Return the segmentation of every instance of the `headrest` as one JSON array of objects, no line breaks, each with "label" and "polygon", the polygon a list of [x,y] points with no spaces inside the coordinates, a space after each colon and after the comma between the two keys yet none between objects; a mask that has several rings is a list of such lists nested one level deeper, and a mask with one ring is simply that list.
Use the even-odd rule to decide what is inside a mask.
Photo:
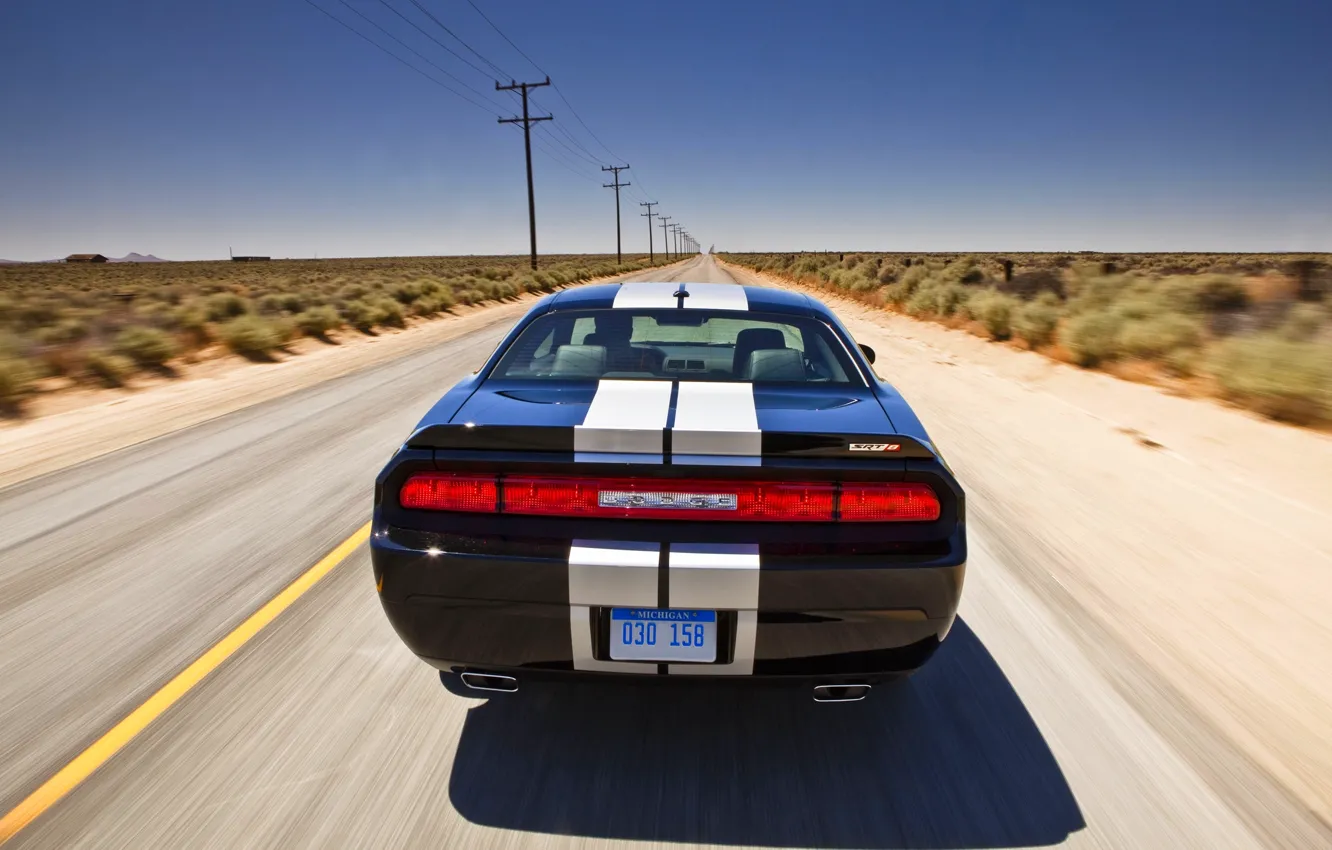
[{"label": "headrest", "polygon": [[557,349],[551,371],[551,376],[600,378],[605,370],[606,348],[598,345],[564,345]]},{"label": "headrest", "polygon": [[793,349],[781,348],[780,349],[766,348],[754,351],[750,356],[745,371],[745,377],[752,381],[806,381],[802,352]]},{"label": "headrest", "polygon": [[774,328],[749,328],[740,331],[737,335],[735,346],[737,350],[748,348],[752,350],[761,349],[786,348],[785,336],[781,330]]}]

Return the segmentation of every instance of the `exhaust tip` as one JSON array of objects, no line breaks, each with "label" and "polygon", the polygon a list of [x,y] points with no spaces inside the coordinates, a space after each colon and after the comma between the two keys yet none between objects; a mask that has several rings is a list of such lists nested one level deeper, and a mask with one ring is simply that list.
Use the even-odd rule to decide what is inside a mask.
[{"label": "exhaust tip", "polygon": [[848,683],[850,684],[827,685],[818,685],[813,688],[813,698],[815,702],[828,703],[853,702],[864,700],[871,689],[871,685],[863,683]]},{"label": "exhaust tip", "polygon": [[480,691],[509,693],[518,691],[518,683],[515,677],[499,674],[472,672],[462,672],[460,676],[461,681],[467,688]]}]

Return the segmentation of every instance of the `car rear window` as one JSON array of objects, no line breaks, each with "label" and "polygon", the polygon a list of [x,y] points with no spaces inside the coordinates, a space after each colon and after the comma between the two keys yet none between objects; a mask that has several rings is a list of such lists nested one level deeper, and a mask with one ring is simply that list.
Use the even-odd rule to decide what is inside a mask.
[{"label": "car rear window", "polygon": [[620,309],[554,312],[540,317],[527,327],[501,359],[491,378],[564,381],[616,378],[774,383],[863,384],[843,344],[828,326],[812,318],[773,314],[695,309],[680,310]]}]

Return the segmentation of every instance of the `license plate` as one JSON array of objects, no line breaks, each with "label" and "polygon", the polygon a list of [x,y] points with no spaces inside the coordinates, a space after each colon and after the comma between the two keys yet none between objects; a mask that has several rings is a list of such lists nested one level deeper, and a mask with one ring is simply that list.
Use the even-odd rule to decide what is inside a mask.
[{"label": "license plate", "polygon": [[716,661],[717,620],[715,611],[662,609],[614,608],[611,614],[610,643],[610,657],[615,660],[674,662],[712,662]]}]

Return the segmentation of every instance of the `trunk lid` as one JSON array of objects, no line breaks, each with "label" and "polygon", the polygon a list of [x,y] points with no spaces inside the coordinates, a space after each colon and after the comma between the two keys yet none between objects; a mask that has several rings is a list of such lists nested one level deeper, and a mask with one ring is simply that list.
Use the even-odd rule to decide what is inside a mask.
[{"label": "trunk lid", "polygon": [[898,434],[870,388],[843,386],[766,386],[743,383],[606,380],[551,386],[549,382],[490,381],[480,386],[449,421],[423,421],[408,441],[408,447],[439,450],[568,453],[589,461],[702,463],[712,465],[758,465],[764,457],[833,457],[877,460],[934,456],[927,446],[910,437]]}]

